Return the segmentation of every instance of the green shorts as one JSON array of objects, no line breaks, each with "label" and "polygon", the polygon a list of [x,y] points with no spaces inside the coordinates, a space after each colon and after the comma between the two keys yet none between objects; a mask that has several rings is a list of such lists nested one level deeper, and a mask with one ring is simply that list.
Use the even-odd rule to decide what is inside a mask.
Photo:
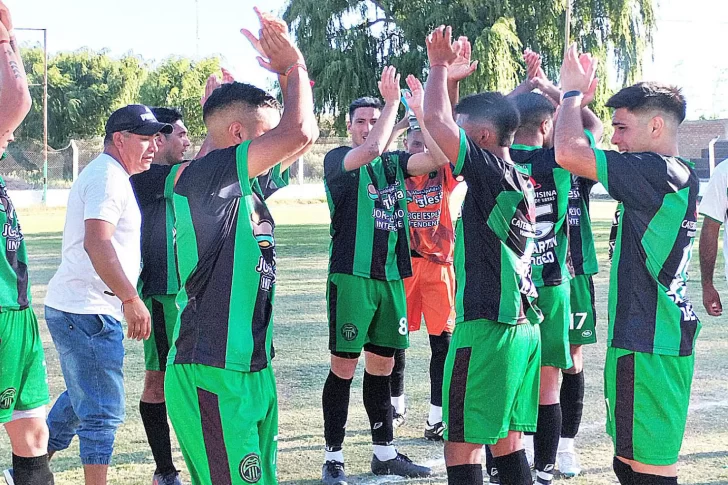
[{"label": "green shorts", "polygon": [[541,341],[541,366],[549,366],[567,370],[573,366],[570,350],[569,335],[569,330],[571,314],[570,303],[570,281],[557,286],[546,286],[538,288],[538,296],[536,303],[543,313],[543,320],[540,325]]},{"label": "green shorts", "polygon": [[535,432],[538,414],[540,375],[540,349],[539,326],[530,324],[510,325],[482,319],[458,323],[455,327],[445,365],[443,388],[443,421],[445,425],[444,439],[451,442],[461,442],[492,445],[507,436],[509,431]]},{"label": "green shorts", "polygon": [[0,423],[5,423],[13,420],[13,413],[19,411],[27,411],[42,407],[50,402],[44,353],[37,320],[32,308],[20,310],[8,310],[0,312]]},{"label": "green shorts", "polygon": [[176,295],[156,295],[145,298],[144,302],[150,313],[152,321],[152,330],[149,339],[144,341],[144,346],[145,366],[147,371],[165,371],[167,361],[167,357],[172,344],[174,329],[176,324],[178,313],[178,308],[175,302]]},{"label": "green shorts", "polygon": [[191,478],[192,485],[212,485],[223,484],[240,485],[254,483],[262,485],[277,484],[276,468],[278,429],[277,395],[274,375],[271,365],[258,372],[248,373],[223,369],[197,364],[175,364],[167,367],[165,378],[165,394],[168,412]]},{"label": "green shorts", "polygon": [[329,350],[335,352],[360,353],[365,345],[370,343],[378,346],[396,349],[406,349],[409,345],[409,331],[407,317],[407,309],[404,284],[402,280],[384,281],[337,273],[328,275],[327,300],[329,327]]},{"label": "green shorts", "polygon": [[569,341],[571,345],[579,345],[592,344],[597,342],[596,329],[596,316],[594,284],[592,275],[576,275],[571,281],[571,294],[570,298],[571,308],[571,317],[569,333]]},{"label": "green shorts", "polygon": [[665,466],[677,463],[686,425],[694,366],[694,355],[681,357],[644,353],[609,347],[607,351],[604,375],[604,389],[607,411],[607,431],[614,443],[615,455],[647,465]]}]

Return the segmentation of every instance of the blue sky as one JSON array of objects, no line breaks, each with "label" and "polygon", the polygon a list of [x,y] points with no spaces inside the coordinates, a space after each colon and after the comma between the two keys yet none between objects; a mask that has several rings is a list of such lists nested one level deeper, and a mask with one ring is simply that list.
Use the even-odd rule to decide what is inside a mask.
[{"label": "blue sky", "polygon": [[[51,52],[89,47],[95,49],[107,48],[114,56],[132,52],[148,59],[160,60],[171,55],[199,56],[221,55],[223,64],[231,69],[238,79],[265,86],[269,77],[256,63],[253,51],[238,30],[242,27],[257,29],[257,20],[251,8],[255,5],[270,11],[280,12],[286,0],[179,0],[168,2],[141,0],[125,0],[121,2],[108,2],[96,0],[72,0],[66,3],[55,0],[5,0],[13,13],[15,27],[43,27],[49,29],[49,48]],[[665,81],[683,86],[688,100],[689,118],[695,118],[701,115],[728,117],[728,57],[725,50],[725,35],[721,33],[728,29],[728,16],[717,13],[726,11],[724,0],[657,0],[658,28],[655,38],[653,57],[645,64],[644,79]],[[18,32],[20,40],[40,40],[38,33]],[[199,17],[199,39],[195,33]]]}]

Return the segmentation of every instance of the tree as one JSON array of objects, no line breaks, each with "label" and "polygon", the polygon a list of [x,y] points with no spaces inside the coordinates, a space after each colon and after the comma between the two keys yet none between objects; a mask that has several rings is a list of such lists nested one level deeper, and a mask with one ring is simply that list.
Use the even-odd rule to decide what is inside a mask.
[{"label": "tree", "polygon": [[[84,49],[73,52],[58,54],[49,59],[48,74],[48,142],[51,147],[65,147],[72,138],[88,138],[103,135],[106,120],[112,112],[122,106],[136,101],[141,84],[146,75],[145,65],[140,58],[128,55],[120,59],[113,59],[105,53]],[[22,56],[29,80],[33,101],[32,109],[18,132],[19,138],[42,139],[43,127],[42,108],[43,56],[42,48],[23,49]]]},{"label": "tree", "polygon": [[211,74],[220,72],[219,58],[210,58],[195,62],[185,58],[174,57],[166,60],[150,73],[140,90],[139,96],[141,103],[151,106],[168,106],[180,108],[184,116],[184,121],[191,136],[198,137],[204,136],[206,132],[202,119],[202,108],[200,104],[200,98],[203,93],[207,79]]},{"label": "tree", "polygon": [[[563,55],[564,43],[563,37],[566,1],[573,2],[571,33],[582,49],[593,53],[606,62],[608,52],[613,56],[619,83],[631,82],[640,75],[642,57],[655,25],[652,0],[516,0],[509,2],[498,0],[289,0],[284,16],[289,23],[306,58],[311,77],[317,82],[314,88],[316,109],[319,113],[332,112],[337,113],[337,127],[342,131],[346,105],[359,96],[377,94],[377,75],[386,64],[395,65],[403,75],[413,74],[421,78],[426,73],[427,61],[424,39],[439,24],[453,25],[455,35],[467,35],[473,44],[474,58],[481,60],[479,70],[462,85],[463,94],[484,90],[510,90],[525,73],[521,58],[522,48],[528,47],[542,54],[545,71],[552,79],[556,78]],[[607,67],[603,61],[600,71],[601,84],[598,101],[606,96]]]}]

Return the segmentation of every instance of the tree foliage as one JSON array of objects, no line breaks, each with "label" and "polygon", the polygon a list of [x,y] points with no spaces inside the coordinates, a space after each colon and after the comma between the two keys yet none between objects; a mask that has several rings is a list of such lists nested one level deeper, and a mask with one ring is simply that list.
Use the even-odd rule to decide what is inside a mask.
[{"label": "tree foliage", "polygon": [[[566,1],[572,1],[571,36],[582,50],[594,53],[603,60],[600,72],[602,82],[598,100],[606,97],[607,73],[616,70],[618,83],[631,82],[640,76],[642,57],[655,25],[652,0],[352,0],[289,0],[284,17],[289,23],[306,58],[310,74],[316,82],[314,90],[317,112],[337,112],[337,125],[341,130],[347,104],[358,96],[377,94],[377,77],[385,65],[394,64],[403,75],[410,74],[422,77],[427,73],[427,59],[424,40],[431,30],[441,24],[452,25],[455,36],[466,35],[473,44],[474,58],[480,60],[478,71],[461,87],[464,94],[485,90],[508,90],[514,87],[525,73],[520,51],[527,47],[541,53],[545,70],[551,79],[556,79],[563,54]],[[613,60],[614,70],[605,65],[607,58]]]},{"label": "tree foliage", "polygon": [[[113,58],[104,51],[83,50],[60,53],[49,57],[48,74],[48,141],[50,146],[58,148],[66,146],[72,138],[89,138],[103,135],[106,120],[113,111],[127,104],[140,103],[156,106],[175,106],[181,108],[191,134],[199,136],[205,133],[199,100],[203,93],[206,80],[210,74],[219,70],[219,63],[216,58],[206,59],[196,62],[182,58],[170,58],[154,67],[137,56],[127,55],[121,58]],[[43,51],[38,46],[21,50],[23,60],[28,76],[33,104],[28,116],[16,133],[19,138],[41,140],[43,132],[42,102],[43,88]]]}]

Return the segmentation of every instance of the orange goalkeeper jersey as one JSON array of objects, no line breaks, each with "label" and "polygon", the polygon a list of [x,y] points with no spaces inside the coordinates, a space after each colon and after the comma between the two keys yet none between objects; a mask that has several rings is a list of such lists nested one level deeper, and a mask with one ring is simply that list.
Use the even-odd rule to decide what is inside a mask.
[{"label": "orange goalkeeper jersey", "polygon": [[459,182],[454,178],[450,165],[425,175],[407,178],[406,183],[410,230],[410,245],[412,251],[429,260],[439,264],[449,264],[453,263],[454,231],[449,206],[449,199],[452,192]]}]

